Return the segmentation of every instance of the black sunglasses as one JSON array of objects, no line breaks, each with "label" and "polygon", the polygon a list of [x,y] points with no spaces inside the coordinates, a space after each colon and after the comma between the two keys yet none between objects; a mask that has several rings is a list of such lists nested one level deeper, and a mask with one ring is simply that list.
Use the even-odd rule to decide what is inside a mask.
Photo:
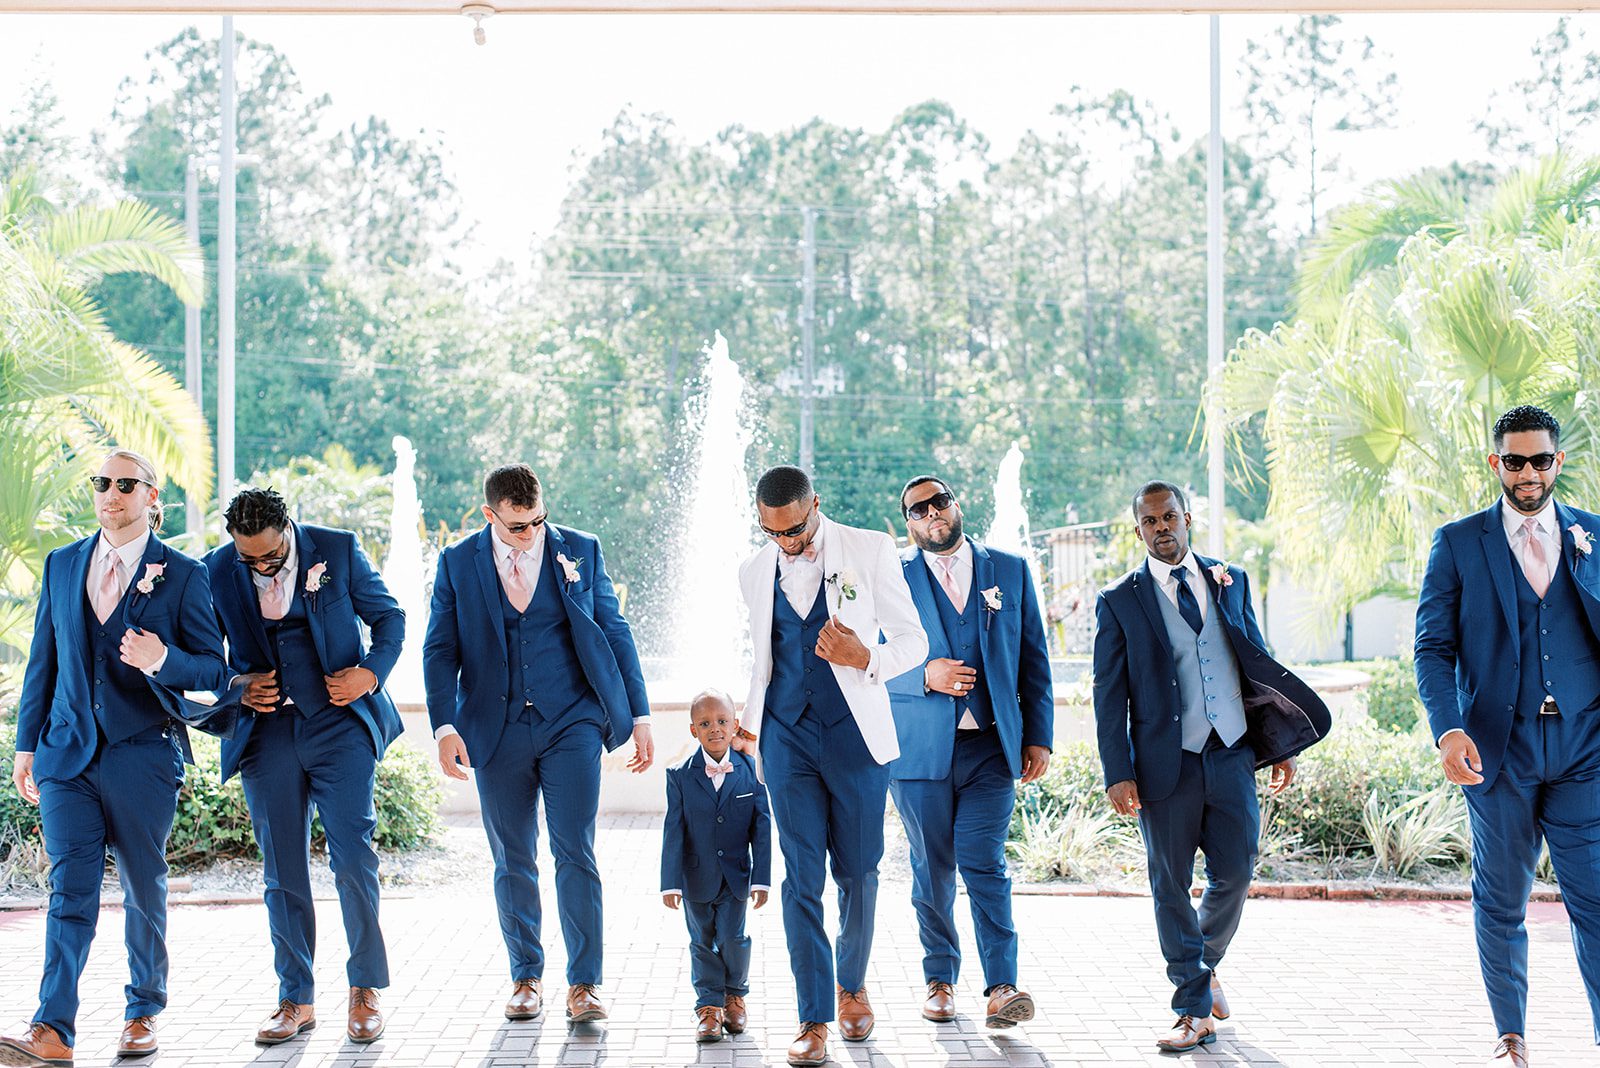
[{"label": "black sunglasses", "polygon": [[507,522],[494,508],[488,509],[498,518],[510,534],[517,535],[542,525],[548,519],[548,511],[531,521],[518,523]]},{"label": "black sunglasses", "polygon": [[1531,456],[1525,456],[1517,454],[1501,454],[1499,458],[1502,465],[1507,471],[1516,472],[1522,471],[1525,465],[1531,464],[1534,469],[1541,472],[1549,470],[1555,461],[1555,454],[1551,452],[1542,452]]},{"label": "black sunglasses", "polygon": [[127,495],[133,493],[137,485],[152,485],[140,478],[126,477],[113,479],[105,476],[90,476],[89,481],[96,493],[105,493],[114,484],[120,494]]},{"label": "black sunglasses", "polygon": [[795,538],[804,534],[810,523],[816,505],[813,505],[812,509],[808,510],[805,520],[796,526],[784,531],[773,531],[761,525],[762,533],[771,539],[790,538]]},{"label": "black sunglasses", "polygon": [[936,509],[942,513],[949,509],[954,502],[954,496],[948,492],[939,492],[930,497],[912,504],[905,510],[908,517],[919,521],[924,519],[928,516],[930,509]]}]

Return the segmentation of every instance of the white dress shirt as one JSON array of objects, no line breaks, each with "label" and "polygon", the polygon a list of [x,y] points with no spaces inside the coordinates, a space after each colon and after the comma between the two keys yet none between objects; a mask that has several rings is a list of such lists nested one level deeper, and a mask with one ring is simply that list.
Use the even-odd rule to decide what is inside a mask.
[{"label": "white dress shirt", "polygon": [[803,554],[791,557],[779,550],[779,584],[795,613],[803,620],[809,615],[824,578],[822,552],[826,525],[819,522],[818,528],[811,540],[808,547],[815,551],[815,559],[807,560]]},{"label": "white dress shirt", "polygon": [[[1538,513],[1532,517],[1536,522],[1536,530],[1543,547],[1548,572],[1546,578],[1547,582],[1552,581],[1560,561],[1562,541],[1557,525],[1558,520],[1553,496]],[[1530,517],[1511,506],[1509,502],[1501,500],[1501,513],[1507,540],[1519,564],[1526,573],[1528,561],[1527,553],[1528,537],[1524,530],[1525,521]]]},{"label": "white dress shirt", "polygon": [[1202,621],[1206,618],[1211,598],[1195,554],[1190,550],[1177,565],[1168,564],[1152,556],[1147,557],[1148,566],[1160,590],[1175,607],[1179,607],[1177,584],[1181,576],[1186,579],[1198,605]]}]

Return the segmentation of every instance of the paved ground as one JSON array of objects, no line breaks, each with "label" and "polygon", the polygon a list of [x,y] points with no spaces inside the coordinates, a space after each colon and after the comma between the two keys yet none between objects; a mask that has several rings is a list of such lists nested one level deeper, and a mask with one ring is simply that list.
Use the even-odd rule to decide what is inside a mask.
[{"label": "paved ground", "polygon": [[[510,1024],[499,1014],[509,983],[486,874],[477,894],[390,895],[383,911],[396,980],[384,999],[390,1022],[385,1039],[364,1049],[343,1041],[343,941],[335,902],[321,903],[320,1028],[303,1040],[264,1050],[249,1040],[276,995],[262,907],[175,907],[171,922],[172,1004],[162,1019],[162,1051],[148,1063],[165,1068],[188,1066],[556,1066],[750,1066],[780,1064],[796,1018],[777,901],[750,917],[755,949],[751,1033],[710,1047],[694,1045],[685,928],[655,895],[659,836],[655,818],[609,817],[601,830],[603,872],[606,879],[609,1024],[570,1032],[556,1012],[542,1021]],[[1467,905],[1252,900],[1224,973],[1235,1012],[1215,1046],[1190,1058],[1197,1064],[1270,1066],[1455,1065],[1483,1063],[1494,1038],[1477,972]],[[855,1068],[1174,1064],[1153,1050],[1152,1034],[1168,1024],[1168,992],[1147,899],[1018,897],[1023,978],[1042,1008],[1033,1024],[998,1035],[983,1029],[978,979],[968,975],[960,986],[966,1016],[956,1025],[931,1025],[920,1019],[921,957],[902,873],[886,872],[870,986],[880,1017],[867,1044],[829,1043],[837,1063]],[[1540,1067],[1599,1064],[1562,907],[1541,904],[1532,910],[1532,1051]],[[107,909],[85,978],[78,1064],[113,1065],[125,983],[120,913]],[[33,1011],[44,916],[34,911],[0,914],[0,1017],[7,1031]],[[564,956],[558,937],[548,943],[551,1000],[560,1005]],[[554,919],[554,902],[546,889],[546,918]]]}]

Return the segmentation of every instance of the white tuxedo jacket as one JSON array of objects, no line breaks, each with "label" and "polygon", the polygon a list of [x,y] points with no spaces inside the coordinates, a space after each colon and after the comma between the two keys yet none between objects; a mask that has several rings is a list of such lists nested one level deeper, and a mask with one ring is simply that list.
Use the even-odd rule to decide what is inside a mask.
[{"label": "white tuxedo jacket", "polygon": [[[887,534],[840,525],[821,515],[823,588],[831,614],[854,631],[873,656],[867,670],[829,664],[871,755],[880,764],[886,764],[900,754],[886,681],[924,663],[929,643],[904,578],[895,543]],[[779,551],[777,545],[770,542],[740,565],[740,584],[748,608],[753,651],[752,680],[740,724],[759,736],[767,688],[772,675],[771,632]],[[836,574],[856,587],[856,598],[838,601],[838,585],[827,582]]]}]

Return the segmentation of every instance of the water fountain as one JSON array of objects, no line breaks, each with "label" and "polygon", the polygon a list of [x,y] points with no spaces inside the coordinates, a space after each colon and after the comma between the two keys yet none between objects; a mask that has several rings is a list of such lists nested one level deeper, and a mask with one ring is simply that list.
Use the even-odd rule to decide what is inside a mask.
[{"label": "water fountain", "polygon": [[409,439],[396,435],[392,441],[396,462],[393,477],[393,500],[389,536],[389,549],[381,571],[384,582],[406,613],[406,635],[400,658],[387,679],[386,688],[392,699],[399,705],[421,705],[425,696],[422,668],[422,645],[426,627],[425,577],[422,536],[422,515],[415,477],[416,451]]},{"label": "water fountain", "polygon": [[679,513],[683,517],[671,578],[675,593],[669,617],[672,636],[668,661],[650,685],[654,700],[682,701],[699,689],[712,684],[741,698],[747,686],[751,652],[745,610],[737,579],[738,566],[758,544],[753,515],[753,491],[744,463],[752,437],[743,376],[729,354],[727,340],[718,332],[705,352],[704,389],[688,403],[689,429],[694,441],[692,459],[684,473],[684,491]]},{"label": "water fountain", "polygon": [[1025,456],[1018,442],[1014,440],[999,465],[993,491],[994,518],[983,540],[986,545],[1021,555],[1027,561],[1036,596],[1041,607],[1045,604],[1042,586],[1031,543],[1031,530],[1021,482],[1021,470]]}]

